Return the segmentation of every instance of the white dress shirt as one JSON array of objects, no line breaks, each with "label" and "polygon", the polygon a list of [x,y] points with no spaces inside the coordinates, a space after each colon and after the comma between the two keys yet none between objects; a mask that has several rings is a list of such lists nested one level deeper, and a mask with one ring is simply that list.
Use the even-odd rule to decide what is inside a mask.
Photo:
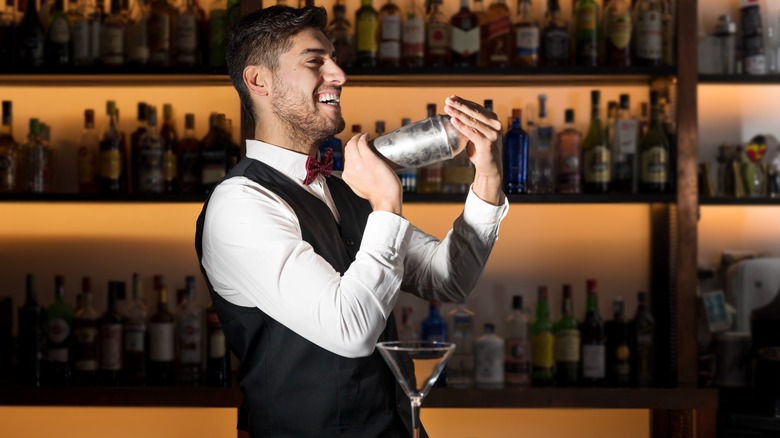
[{"label": "white dress shirt", "polygon": [[[298,218],[289,204],[273,192],[245,177],[234,177],[220,183],[211,195],[204,222],[202,263],[215,291],[230,303],[245,307],[255,307],[311,342],[329,351],[347,357],[359,357],[371,354],[402,289],[428,300],[457,301],[465,299],[479,280],[488,256],[497,237],[500,222],[508,212],[508,202],[493,206],[481,200],[469,190],[463,213],[454,223],[453,228],[442,241],[417,229],[401,216],[382,211],[370,212],[356,259],[342,276],[303,239]],[[320,174],[309,186],[303,185],[307,155],[254,140],[247,140],[247,157],[261,161],[285,175],[325,203],[340,223],[340,218],[324,178]]]}]

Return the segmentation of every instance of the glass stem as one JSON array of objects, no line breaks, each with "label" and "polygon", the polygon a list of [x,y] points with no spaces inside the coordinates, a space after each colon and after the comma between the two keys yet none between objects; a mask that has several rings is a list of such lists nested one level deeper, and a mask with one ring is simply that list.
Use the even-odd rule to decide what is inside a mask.
[{"label": "glass stem", "polygon": [[422,397],[416,396],[411,398],[411,410],[412,422],[413,438],[420,438],[420,428],[419,413],[422,402]]}]

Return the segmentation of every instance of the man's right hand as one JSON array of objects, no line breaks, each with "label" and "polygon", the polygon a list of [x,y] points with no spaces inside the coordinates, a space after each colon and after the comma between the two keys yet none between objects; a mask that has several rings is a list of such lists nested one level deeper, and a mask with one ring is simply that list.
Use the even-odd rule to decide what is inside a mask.
[{"label": "man's right hand", "polygon": [[359,134],[350,139],[344,149],[344,167],[342,178],[358,196],[368,200],[375,211],[387,211],[400,215],[402,203],[402,188],[399,178],[389,165],[372,150],[368,144],[368,134]]}]

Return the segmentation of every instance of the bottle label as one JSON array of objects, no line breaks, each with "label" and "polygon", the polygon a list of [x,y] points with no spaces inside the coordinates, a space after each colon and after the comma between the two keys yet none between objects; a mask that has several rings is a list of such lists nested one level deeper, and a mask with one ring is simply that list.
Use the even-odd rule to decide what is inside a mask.
[{"label": "bottle label", "polygon": [[51,363],[68,363],[68,352],[69,352],[68,348],[60,348],[48,347],[46,355],[46,360]]},{"label": "bottle label", "polygon": [[150,341],[150,359],[154,361],[168,362],[173,360],[174,356],[174,327],[173,323],[150,323],[149,327]]},{"label": "bottle label", "polygon": [[605,377],[605,345],[582,345],[582,368],[583,377],[590,379],[601,379]]},{"label": "bottle label", "polygon": [[382,41],[379,47],[379,59],[385,59],[396,60],[400,59],[401,49],[401,44],[397,41]]},{"label": "bottle label", "polygon": [[141,190],[145,192],[161,192],[163,180],[163,152],[161,145],[157,144],[152,147],[142,147],[140,162],[140,180]]},{"label": "bottle label", "polygon": [[760,55],[748,56],[743,58],[744,68],[745,73],[750,74],[761,75],[767,73],[767,67],[766,58],[764,54],[758,54]]},{"label": "bottle label", "polygon": [[476,381],[483,383],[499,383],[504,381],[504,350],[503,343],[495,342],[492,339],[484,340],[485,339],[476,341]]},{"label": "bottle label", "polygon": [[666,183],[668,180],[668,154],[665,148],[659,146],[655,146],[642,153],[641,167],[642,171],[642,181],[646,183]]},{"label": "bottle label", "polygon": [[401,37],[401,17],[397,15],[384,15],[381,20],[381,39],[385,41],[389,40],[393,40],[398,41]]},{"label": "bottle label", "polygon": [[63,18],[61,19],[53,20],[49,28],[49,39],[53,42],[59,44],[65,44],[69,43],[71,37],[70,30],[67,19]]},{"label": "bottle label", "polygon": [[637,57],[649,60],[660,60],[662,52],[662,31],[661,14],[656,11],[650,10],[648,11],[640,12],[637,17],[637,47]]},{"label": "bottle label", "polygon": [[183,184],[188,185],[199,184],[198,165],[198,156],[197,151],[187,150],[182,152],[181,153],[181,175]]},{"label": "bottle label", "polygon": [[358,20],[357,27],[357,48],[358,52],[376,53],[377,51],[376,31],[377,23],[375,19],[364,19]]},{"label": "bottle label", "polygon": [[553,334],[549,332],[545,332],[536,335],[532,335],[531,340],[531,360],[534,368],[552,368],[554,364],[554,354],[553,350],[554,340]]},{"label": "bottle label", "polygon": [[100,58],[101,52],[101,24],[98,20],[90,19],[89,24],[89,60],[96,60]]},{"label": "bottle label", "polygon": [[145,19],[138,19],[129,25],[127,29],[127,53],[128,61],[141,64],[145,64],[148,62],[149,54],[149,47],[147,41],[147,23]]},{"label": "bottle label", "polygon": [[585,31],[596,31],[597,11],[596,6],[591,8],[584,8],[576,12],[576,27],[578,32]]},{"label": "bottle label", "polygon": [[176,49],[180,52],[194,52],[197,48],[197,22],[194,14],[187,13],[183,13],[178,16],[176,31]]},{"label": "bottle label", "polygon": [[609,150],[606,146],[600,145],[584,151],[584,173],[585,181],[591,183],[607,183],[611,180],[610,169],[610,154]]},{"label": "bottle label", "polygon": [[177,157],[174,152],[170,150],[166,150],[163,155],[162,171],[163,175],[163,180],[166,182],[170,182],[175,180],[177,176]]},{"label": "bottle label", "polygon": [[629,377],[630,369],[630,350],[628,346],[624,344],[620,344],[617,348],[615,352],[614,351],[616,361],[615,364],[615,372],[617,376],[625,378]]},{"label": "bottle label", "polygon": [[553,63],[568,63],[568,57],[569,41],[567,31],[564,29],[551,29],[546,32],[544,46],[545,54],[545,59],[548,64]]},{"label": "bottle label", "polygon": [[89,59],[90,51],[89,52],[90,30],[89,21],[84,19],[78,19],[72,26],[71,33],[73,56],[74,61],[77,63],[84,62]]},{"label": "bottle label", "polygon": [[129,321],[125,328],[125,352],[143,353],[145,349],[146,323],[142,321]]},{"label": "bottle label", "polygon": [[420,57],[424,56],[425,34],[425,22],[420,18],[411,18],[403,22],[403,46],[402,48],[404,57],[409,58]]},{"label": "bottle label", "polygon": [[615,133],[614,142],[618,145],[617,149],[621,154],[632,155],[636,153],[636,147],[638,140],[638,121],[634,119],[625,119],[619,120],[615,123]]},{"label": "bottle label", "polygon": [[451,47],[453,51],[465,57],[470,56],[478,52],[480,48],[480,29],[476,27],[466,31],[455,27],[452,28]]},{"label": "bottle label", "polygon": [[[530,370],[530,363],[529,359],[530,349],[528,338],[507,338],[505,346],[505,370],[508,378],[511,373],[515,379],[524,376],[526,381]],[[509,379],[510,383],[514,379]],[[520,383],[515,381],[514,383]]]},{"label": "bottle label", "polygon": [[100,331],[100,368],[104,370],[121,370],[122,358],[121,352],[122,346],[122,324],[102,324]]},{"label": "bottle label", "polygon": [[77,370],[86,371],[94,371],[98,369],[97,354],[97,342],[98,332],[97,328],[93,326],[81,327],[74,330],[74,334],[76,339],[75,354],[75,360],[74,365]]},{"label": "bottle label", "polygon": [[180,362],[186,364],[201,364],[201,353],[202,343],[201,339],[202,331],[202,325],[199,321],[191,320],[183,323],[179,329],[179,344]]},{"label": "bottle label", "polygon": [[521,57],[534,57],[538,56],[539,42],[539,29],[535,26],[529,26],[525,27],[518,27],[516,30],[516,56]]},{"label": "bottle label", "polygon": [[226,174],[225,167],[218,164],[204,163],[202,169],[202,175],[201,179],[203,184],[207,185],[219,182]]},{"label": "bottle label", "polygon": [[580,334],[579,330],[574,329],[558,330],[555,335],[555,358],[556,362],[580,362]]},{"label": "bottle label", "polygon": [[47,337],[49,342],[54,344],[58,344],[63,343],[67,339],[70,334],[70,328],[66,321],[62,318],[54,318],[49,321],[47,325]]},{"label": "bottle label", "polygon": [[508,16],[501,16],[489,22],[482,25],[481,37],[485,42],[501,38],[510,33],[511,29],[511,23]]},{"label": "bottle label", "polygon": [[226,353],[226,345],[224,333],[220,330],[211,330],[209,337],[209,359],[216,359],[223,358]]},{"label": "bottle label", "polygon": [[614,47],[620,49],[624,49],[629,45],[632,33],[631,18],[630,14],[627,12],[624,14],[618,14],[612,15],[607,27],[608,37]]},{"label": "bottle label", "polygon": [[94,183],[95,177],[95,161],[93,151],[86,147],[80,147],[78,151],[77,165],[78,169],[78,182],[85,185]]},{"label": "bottle label", "polygon": [[450,47],[450,42],[448,37],[450,29],[449,25],[445,23],[430,23],[428,26],[427,32],[428,54],[435,56],[446,56]]},{"label": "bottle label", "polygon": [[119,180],[121,173],[121,161],[120,150],[115,149],[104,151],[100,151],[100,176],[105,179],[114,180]]},{"label": "bottle label", "polygon": [[113,65],[120,65],[124,63],[124,33],[122,28],[103,25],[101,33],[101,59],[104,64]]},{"label": "bottle label", "polygon": [[166,14],[155,13],[150,15],[148,23],[148,41],[150,49],[151,59],[156,62],[163,62],[168,59],[168,54],[170,46],[170,16]]}]

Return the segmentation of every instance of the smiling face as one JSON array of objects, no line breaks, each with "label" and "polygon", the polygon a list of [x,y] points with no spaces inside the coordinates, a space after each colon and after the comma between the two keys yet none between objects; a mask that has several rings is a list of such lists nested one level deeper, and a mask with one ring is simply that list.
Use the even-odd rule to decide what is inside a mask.
[{"label": "smiling face", "polygon": [[270,96],[271,112],[279,122],[287,135],[299,145],[317,145],[326,138],[342,131],[345,125],[340,106],[341,87],[346,80],[344,72],[338,67],[333,56],[334,48],[323,32],[312,28],[306,28],[293,37],[292,48],[280,56],[278,68],[273,72]]}]

